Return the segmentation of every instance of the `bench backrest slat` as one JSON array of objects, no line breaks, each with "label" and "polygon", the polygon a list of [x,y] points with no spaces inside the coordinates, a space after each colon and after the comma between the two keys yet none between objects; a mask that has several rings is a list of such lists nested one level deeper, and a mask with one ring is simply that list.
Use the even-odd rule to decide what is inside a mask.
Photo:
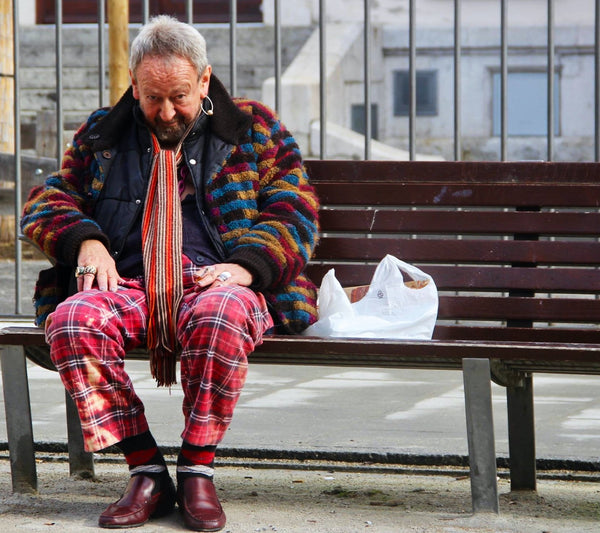
[{"label": "bench backrest slat", "polygon": [[452,296],[446,295],[440,297],[438,318],[442,319],[447,318],[469,320],[528,320],[546,322],[558,321],[568,323],[575,323],[592,321],[600,323],[600,300],[592,299],[533,298],[523,297],[486,297]]},{"label": "bench backrest slat", "polygon": [[364,205],[378,206],[399,205],[436,207],[441,205],[458,207],[463,206],[501,206],[524,207],[532,206],[567,207],[574,204],[584,207],[598,207],[598,199],[600,195],[600,185],[553,184],[550,188],[538,184],[518,183],[471,183],[467,184],[421,183],[394,183],[379,181],[368,183],[351,183],[337,182],[325,183],[319,186],[319,194],[323,202],[330,205],[344,205],[352,202],[352,198],[360,197]]},{"label": "bench backrest slat", "polygon": [[542,183],[585,184],[598,185],[600,173],[597,162],[570,162],[566,163],[556,162],[499,162],[485,161],[471,162],[461,161],[453,162],[393,161],[307,160],[306,165],[309,174],[323,183],[340,181],[347,183],[366,181],[415,182],[450,182],[455,181],[465,183],[477,182],[488,183],[512,183],[519,182]]},{"label": "bench backrest slat", "polygon": [[[600,289],[600,272],[592,269],[570,268],[538,268],[516,267],[512,268],[500,267],[491,267],[481,268],[477,266],[437,265],[416,264],[434,278],[438,290],[447,291],[466,290],[492,292],[490,291],[530,290],[538,292],[561,293],[596,294]],[[337,277],[348,281],[347,286],[366,285],[370,283],[374,270],[374,266],[365,264],[328,263],[326,264],[311,264],[308,271],[311,278],[320,280],[329,269],[334,268]]]},{"label": "bench backrest slat", "polygon": [[363,209],[339,208],[321,211],[321,223],[331,233],[386,233],[409,234],[415,232],[435,234],[470,234],[509,235],[517,233],[537,233],[556,236],[585,235],[598,236],[600,225],[600,212],[571,213],[567,212],[550,213],[544,212],[491,211],[487,212],[480,210],[476,212],[427,210],[419,211],[412,209]]},{"label": "bench backrest slat", "polygon": [[315,261],[326,261],[332,259],[354,261],[376,260],[381,258],[387,253],[398,256],[409,262],[439,262],[509,264],[516,262],[531,262],[550,265],[600,265],[600,245],[594,239],[587,242],[487,240],[456,239],[430,239],[374,238],[366,240],[360,238],[324,237],[314,256]]},{"label": "bench backrest slat", "polygon": [[590,344],[597,344],[599,340],[599,334],[597,330],[592,328],[538,328],[518,327],[504,328],[480,326],[446,325],[442,323],[435,327],[433,338],[439,340],[481,340],[485,341],[544,342]]}]

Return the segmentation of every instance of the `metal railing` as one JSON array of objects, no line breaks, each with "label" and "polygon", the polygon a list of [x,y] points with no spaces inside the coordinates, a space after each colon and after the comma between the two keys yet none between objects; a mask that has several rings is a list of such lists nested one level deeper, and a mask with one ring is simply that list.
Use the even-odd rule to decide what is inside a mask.
[{"label": "metal railing", "polygon": [[[14,140],[15,220],[19,220],[23,201],[21,171],[21,83],[19,74],[21,59],[19,53],[20,36],[19,25],[19,2],[15,0],[13,6],[14,66]],[[416,159],[417,131],[417,83],[416,0],[406,0],[408,7],[408,58],[410,109],[408,116],[408,153],[411,160]],[[461,0],[454,0],[453,55],[453,159],[460,159],[462,151],[461,62],[463,56],[461,38]],[[319,115],[320,122],[319,157],[327,158],[327,78],[326,71],[327,47],[327,0],[318,0],[320,102]],[[500,160],[507,160],[507,135],[508,24],[507,20],[508,0],[500,0],[500,41],[499,45],[501,90],[500,101]],[[371,68],[372,42],[371,1],[363,0],[364,9],[363,26],[364,37],[363,50],[364,74],[364,120],[365,130],[364,159],[370,159],[372,138],[371,123]],[[57,146],[57,167],[62,159],[64,122],[63,111],[63,43],[62,0],[55,0],[55,47]],[[554,60],[554,0],[547,0],[547,142],[547,161],[554,158]],[[594,161],[600,161],[600,0],[595,0],[594,77]],[[264,0],[273,3],[273,29],[274,51],[273,66],[275,81],[275,109],[280,110],[282,90],[281,0]],[[99,106],[106,105],[103,89],[106,85],[105,0],[98,0],[98,68]],[[234,95],[237,91],[237,29],[237,0],[229,0],[230,18],[229,26],[230,90]],[[18,224],[16,224],[15,247],[15,314],[21,314],[22,285],[21,242],[18,237]],[[188,23],[193,21],[193,1],[186,0],[186,15]],[[143,22],[150,18],[149,0],[143,0]]]}]

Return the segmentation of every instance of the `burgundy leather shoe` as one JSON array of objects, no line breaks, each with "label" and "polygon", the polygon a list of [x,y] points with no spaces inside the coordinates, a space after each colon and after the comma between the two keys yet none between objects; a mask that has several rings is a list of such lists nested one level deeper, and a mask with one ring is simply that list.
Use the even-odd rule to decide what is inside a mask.
[{"label": "burgundy leather shoe", "polygon": [[157,482],[154,478],[142,474],[138,474],[131,477],[123,495],[118,501],[110,505],[99,517],[99,526],[105,528],[126,528],[140,526],[147,522],[150,517],[164,516],[173,510],[176,499],[176,492],[172,479],[167,475],[161,479],[159,491],[152,494]]},{"label": "burgundy leather shoe", "polygon": [[220,530],[225,526],[226,520],[226,516],[220,503],[212,480],[199,476],[190,476],[178,485],[177,496],[178,504],[183,515],[185,525],[190,529],[194,531],[211,532]]}]

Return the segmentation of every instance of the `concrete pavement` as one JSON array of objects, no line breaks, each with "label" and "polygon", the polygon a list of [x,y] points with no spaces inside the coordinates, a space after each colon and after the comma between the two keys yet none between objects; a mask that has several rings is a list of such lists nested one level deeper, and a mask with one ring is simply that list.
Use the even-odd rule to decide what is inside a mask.
[{"label": "concrete pavement", "polygon": [[[382,473],[364,465],[338,464],[329,467],[314,463],[263,468],[256,462],[252,466],[230,463],[217,466],[216,487],[228,518],[224,532],[235,533],[269,532],[290,533],[538,533],[590,533],[598,531],[599,483],[586,481],[540,480],[537,493],[511,493],[506,480],[500,480],[500,514],[471,514],[469,480],[465,472],[439,472],[433,475],[398,470]],[[109,462],[105,458],[96,464],[96,482],[68,477],[68,469],[62,456],[41,454],[38,461],[39,493],[34,495],[10,495],[8,461],[0,459],[0,527],[3,532],[42,532],[57,531],[75,533],[98,531],[97,518],[106,506],[119,498],[126,482],[123,465]],[[136,531],[155,533],[185,531],[180,515],[176,512],[166,517],[150,521]]]}]

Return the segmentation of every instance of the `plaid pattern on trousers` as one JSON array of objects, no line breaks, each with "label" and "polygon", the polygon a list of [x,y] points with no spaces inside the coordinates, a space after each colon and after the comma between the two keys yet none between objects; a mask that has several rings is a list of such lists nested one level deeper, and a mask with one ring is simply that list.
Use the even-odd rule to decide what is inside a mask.
[{"label": "plaid pattern on trousers", "polygon": [[[52,359],[67,390],[75,402],[80,416],[86,451],[97,451],[148,430],[143,406],[124,367],[127,350],[146,345],[148,308],[142,279],[131,279],[122,284],[116,292],[92,290],[76,293],[58,306],[46,322],[46,335]],[[177,317],[178,338],[181,344],[181,383],[184,394],[183,409],[185,423],[182,438],[194,446],[216,445],[221,441],[230,422],[247,374],[247,357],[262,340],[263,333],[273,325],[263,295],[235,284],[201,291],[194,287],[193,275],[197,268],[184,256],[184,295]]]}]

